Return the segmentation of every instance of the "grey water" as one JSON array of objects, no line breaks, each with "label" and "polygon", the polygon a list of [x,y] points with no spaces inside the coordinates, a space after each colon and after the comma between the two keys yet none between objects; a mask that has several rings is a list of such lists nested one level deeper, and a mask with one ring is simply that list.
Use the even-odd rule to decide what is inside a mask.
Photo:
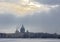
[{"label": "grey water", "polygon": [[60,39],[0,39],[0,42],[60,42]]}]

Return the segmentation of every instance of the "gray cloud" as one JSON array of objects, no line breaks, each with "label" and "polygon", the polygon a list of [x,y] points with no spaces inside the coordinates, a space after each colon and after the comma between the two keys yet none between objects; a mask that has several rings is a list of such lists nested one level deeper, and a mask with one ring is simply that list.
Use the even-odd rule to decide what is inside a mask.
[{"label": "gray cloud", "polygon": [[51,5],[60,4],[60,0],[35,0],[43,4],[50,4]]},{"label": "gray cloud", "polygon": [[[59,4],[60,6],[60,0],[33,0],[36,1],[42,4],[48,4],[53,5],[57,4],[58,5]],[[18,2],[20,0],[0,0],[0,2],[13,2],[11,3],[15,2]]]},{"label": "gray cloud", "polygon": [[[18,24],[24,24],[24,25],[26,29],[27,31],[27,29],[31,32],[44,32],[53,33],[57,32],[55,33],[60,33],[60,11],[59,13],[60,9],[60,5],[59,7],[53,9],[52,8],[50,12],[46,13],[45,12],[39,13],[34,13],[34,15],[28,15],[24,17],[16,17],[15,15],[9,14],[1,14],[0,17],[0,26],[4,26],[3,30],[5,28],[7,31],[8,26],[9,28],[10,29],[14,29],[15,30],[17,28],[11,28],[17,25]],[[0,29],[2,29],[1,27]],[[7,27],[5,27],[5,26],[6,26]],[[12,32],[12,31],[11,30],[11,32]]]}]

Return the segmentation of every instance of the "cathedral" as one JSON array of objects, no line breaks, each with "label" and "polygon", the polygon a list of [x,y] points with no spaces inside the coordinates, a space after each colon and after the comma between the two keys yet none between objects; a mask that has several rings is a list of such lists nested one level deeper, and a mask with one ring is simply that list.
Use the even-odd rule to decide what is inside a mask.
[{"label": "cathedral", "polygon": [[[25,29],[23,24],[21,27],[22,28],[18,27],[19,28],[15,30],[17,31],[14,33],[25,33]],[[20,29],[20,30],[21,31],[17,30]]]},{"label": "cathedral", "polygon": [[21,33],[25,33],[25,29],[23,25],[22,26],[20,30]]}]

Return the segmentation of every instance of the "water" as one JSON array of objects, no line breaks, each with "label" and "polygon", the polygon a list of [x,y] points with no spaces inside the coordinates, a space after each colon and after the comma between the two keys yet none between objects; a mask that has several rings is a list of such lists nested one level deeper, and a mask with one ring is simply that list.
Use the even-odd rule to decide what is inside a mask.
[{"label": "water", "polygon": [[60,39],[0,39],[0,42],[60,42]]}]

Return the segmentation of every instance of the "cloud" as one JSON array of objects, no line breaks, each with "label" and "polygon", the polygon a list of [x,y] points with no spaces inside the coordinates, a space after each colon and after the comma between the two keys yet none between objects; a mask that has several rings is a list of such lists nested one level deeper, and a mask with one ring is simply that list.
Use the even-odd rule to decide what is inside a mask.
[{"label": "cloud", "polygon": [[[11,1],[3,1],[3,2],[0,2],[0,30],[3,30],[3,31],[0,31],[0,32],[3,32],[4,31],[4,32],[14,32],[16,28],[17,24],[24,24],[25,27],[27,31],[27,28],[30,32],[49,32],[49,33],[55,33],[56,32],[56,33],[59,33],[60,32],[60,5],[59,5],[60,3],[59,3],[59,0],[56,0],[56,1],[55,0],[49,0],[49,1],[48,0],[44,0],[44,1],[43,0],[40,0],[40,2],[38,3],[36,2],[37,0],[36,1],[32,1],[30,4],[26,5],[26,4],[21,5],[20,3],[17,3],[11,0]],[[27,13],[27,14],[21,14],[21,11],[22,13],[25,13],[25,12],[30,12],[30,13]],[[18,17],[18,16],[15,15],[15,14],[22,15]],[[34,13],[31,13],[31,11]],[[21,16],[23,16],[22,18]],[[33,15],[30,15],[33,14]],[[13,2],[11,3],[11,2]],[[31,5],[33,5],[31,6]],[[17,1],[18,2],[18,1]],[[20,1],[19,2],[20,2]],[[53,1],[53,2],[52,1]],[[51,3],[50,2],[51,2]],[[37,7],[36,7],[37,6]],[[5,30],[5,31],[4,30]],[[11,30],[12,30],[12,31]]]},{"label": "cloud", "polygon": [[[28,0],[34,2],[38,2],[42,4],[47,4],[52,5],[56,5],[60,4],[60,0]],[[0,2],[6,2],[17,3],[19,2],[20,4],[20,1],[23,1],[21,0],[0,0]]]},{"label": "cloud", "polygon": [[[2,20],[0,21],[0,25],[3,24],[2,26],[4,26],[4,28],[0,28],[1,29],[3,30],[5,28],[5,32],[6,32],[10,29],[12,30],[13,29],[13,31],[9,31],[9,32],[14,32],[17,27],[17,24],[23,24],[26,30],[28,29],[30,32],[47,32],[47,33],[60,33],[60,12],[59,11],[60,11],[60,6],[59,7],[57,7],[50,10],[50,12],[46,13],[45,12],[41,12],[41,13],[34,13],[34,15],[27,15],[23,17],[17,17],[15,15],[8,14],[6,13],[6,15],[2,14],[2,15],[0,15],[0,20]],[[8,27],[10,28],[7,30]],[[1,21],[3,21],[1,22]],[[9,20],[9,21],[8,21]],[[6,22],[7,22],[7,23]],[[5,26],[4,25],[5,25]],[[21,26],[21,25],[20,26]],[[3,31],[2,32],[3,32]]]},{"label": "cloud", "polygon": [[0,2],[8,2],[15,3],[19,0],[0,0]]},{"label": "cloud", "polygon": [[60,5],[60,0],[34,0],[43,4],[52,5]]},{"label": "cloud", "polygon": [[[31,15],[33,14],[27,14],[29,13],[40,12],[44,12],[42,11],[47,12],[51,10],[51,9],[59,6],[60,5],[47,5],[41,4],[37,2],[33,1],[29,2],[26,3],[27,2],[25,1],[22,1],[22,2],[18,0],[19,1],[15,2],[11,0],[10,1],[4,0],[6,1],[2,0],[4,1],[0,2],[0,13],[10,13],[21,16]],[[12,1],[14,3],[9,2]],[[24,2],[25,2],[25,5],[24,3]]]}]

